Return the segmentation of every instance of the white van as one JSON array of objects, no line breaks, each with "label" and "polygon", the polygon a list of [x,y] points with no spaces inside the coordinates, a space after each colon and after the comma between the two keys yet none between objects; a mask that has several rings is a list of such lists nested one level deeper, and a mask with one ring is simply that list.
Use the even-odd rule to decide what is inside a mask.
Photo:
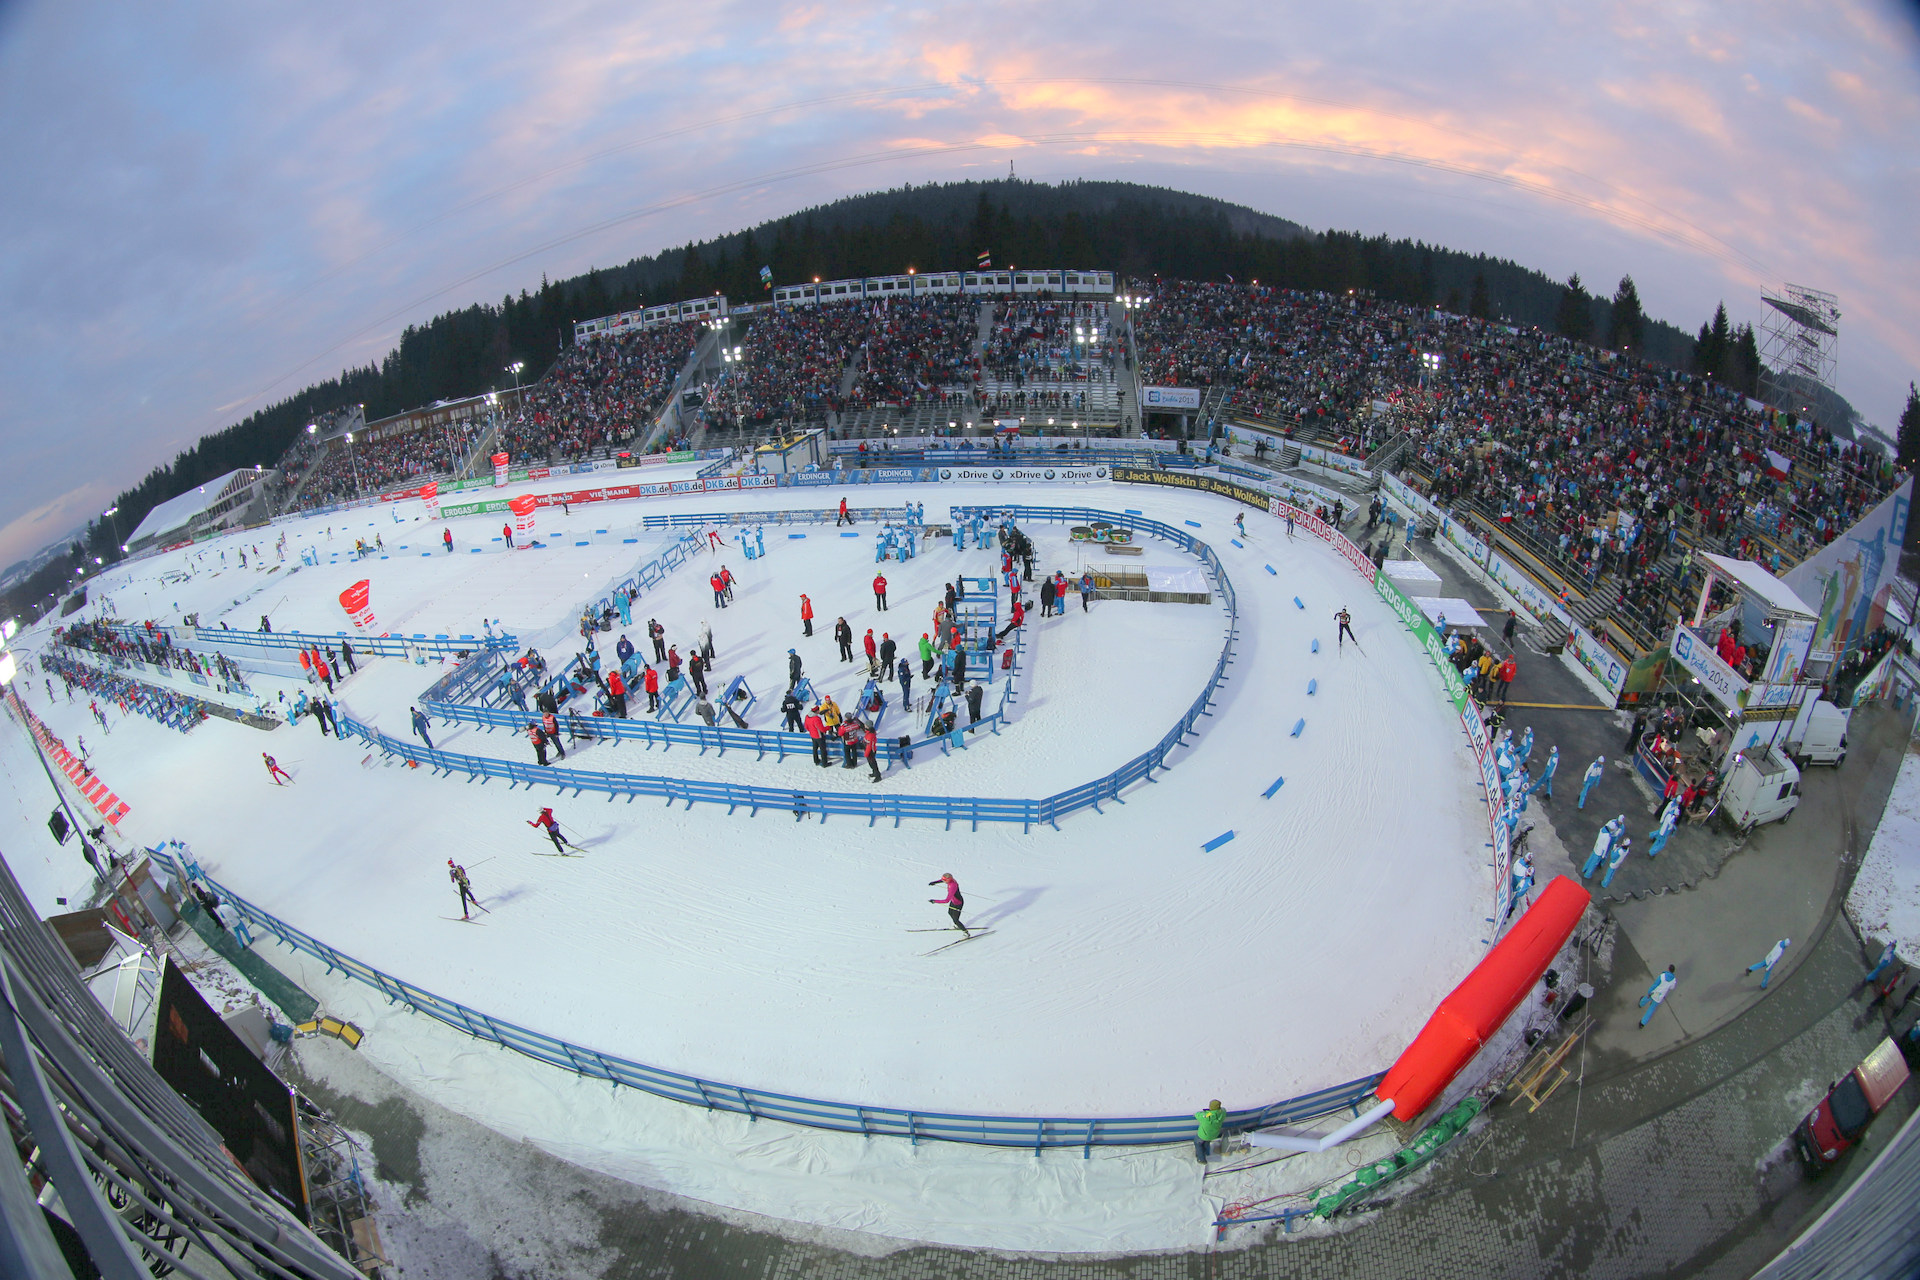
[{"label": "white van", "polygon": [[1736,828],[1744,832],[1758,825],[1787,818],[1798,804],[1800,772],[1792,762],[1770,748],[1758,748],[1737,753],[1724,781],[1720,796],[1720,809]]},{"label": "white van", "polygon": [[1802,769],[1810,763],[1840,765],[1846,757],[1851,709],[1843,709],[1830,702],[1819,700],[1804,705],[1792,731],[1793,737],[1787,748]]}]

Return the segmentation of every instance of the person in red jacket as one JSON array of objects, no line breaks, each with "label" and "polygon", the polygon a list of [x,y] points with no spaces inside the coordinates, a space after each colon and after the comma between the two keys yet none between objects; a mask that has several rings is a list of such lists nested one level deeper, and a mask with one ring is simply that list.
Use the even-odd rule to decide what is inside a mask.
[{"label": "person in red jacket", "polygon": [[323,682],[330,693],[332,692],[332,672],[325,660],[316,654],[313,660],[315,672],[319,679]]},{"label": "person in red jacket", "polygon": [[814,705],[804,720],[803,725],[811,740],[812,744],[814,763],[819,766],[825,767],[830,765],[827,749],[826,726],[819,707]]},{"label": "person in red jacket", "polygon": [[871,780],[875,783],[879,783],[883,778],[877,762],[877,748],[878,736],[876,731],[870,728],[865,731],[864,738],[864,751],[866,760],[871,771]]},{"label": "person in red jacket", "polygon": [[554,846],[557,853],[565,853],[567,849],[576,849],[580,848],[562,835],[559,824],[554,816],[551,808],[543,808],[534,820],[530,820],[527,825],[544,829]]},{"label": "person in red jacket", "polygon": [[877,646],[872,629],[867,629],[863,641],[863,648],[868,661],[871,675],[878,675],[877,654]]},{"label": "person in red jacket", "polygon": [[667,653],[668,678],[669,682],[677,678],[682,659],[677,651],[677,646],[669,646]]},{"label": "person in red jacket", "polygon": [[854,524],[849,513],[847,500],[843,497],[839,502],[838,515],[836,522],[836,528],[842,523],[850,525]]},{"label": "person in red jacket", "polygon": [[713,593],[715,608],[725,608],[724,594],[725,586],[718,572],[710,575],[710,587]]},{"label": "person in red jacket", "polygon": [[613,714],[620,718],[627,718],[626,698],[627,688],[620,669],[616,667],[607,676],[607,685],[609,700]]},{"label": "person in red jacket", "polygon": [[1505,706],[1514,680],[1517,674],[1517,662],[1513,655],[1509,655],[1499,669],[1498,684],[1498,698],[1501,705]]},{"label": "person in red jacket", "polygon": [[660,688],[660,681],[658,671],[651,665],[644,666],[643,687],[648,699],[648,709],[650,713],[658,712],[660,704],[659,696]]},{"label": "person in red jacket", "polygon": [[803,626],[803,635],[809,637],[813,634],[812,629],[812,622],[814,613],[809,596],[803,593],[800,597],[800,615]]},{"label": "person in red jacket", "polygon": [[443,529],[443,541],[447,552],[451,553],[453,546],[453,541],[450,529]]},{"label": "person in red jacket", "polygon": [[877,610],[882,611],[887,611],[887,580],[883,574],[876,574],[872,584]]},{"label": "person in red jacket", "polygon": [[513,544],[513,531],[510,523],[503,525],[503,536],[505,543],[508,548],[512,548]]},{"label": "person in red jacket", "polygon": [[1025,614],[1024,606],[1020,599],[1016,598],[1013,602],[1010,621],[998,634],[999,639],[1004,640],[1010,632],[1023,625]]}]

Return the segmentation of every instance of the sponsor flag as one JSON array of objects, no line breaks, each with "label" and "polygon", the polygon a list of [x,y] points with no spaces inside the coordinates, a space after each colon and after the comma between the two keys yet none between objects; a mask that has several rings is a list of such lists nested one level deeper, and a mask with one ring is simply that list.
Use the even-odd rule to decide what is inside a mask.
[{"label": "sponsor flag", "polygon": [[1777,480],[1786,480],[1792,465],[1790,460],[1783,455],[1771,449],[1766,449],[1766,473],[1771,477]]},{"label": "sponsor flag", "polygon": [[991,256],[989,250],[982,250],[978,255],[978,265],[980,269],[987,269],[991,267]]},{"label": "sponsor flag", "polygon": [[758,272],[764,288],[771,289],[773,281],[773,274],[769,266],[763,265]]}]

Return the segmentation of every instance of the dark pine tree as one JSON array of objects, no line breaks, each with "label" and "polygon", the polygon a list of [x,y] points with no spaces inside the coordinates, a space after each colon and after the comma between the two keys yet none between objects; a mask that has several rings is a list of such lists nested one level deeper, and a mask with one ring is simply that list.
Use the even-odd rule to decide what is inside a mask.
[{"label": "dark pine tree", "polygon": [[1563,336],[1576,341],[1585,341],[1590,337],[1592,330],[1592,299],[1584,287],[1579,275],[1576,271],[1570,277],[1563,291],[1555,322],[1556,331]]},{"label": "dark pine tree", "polygon": [[1608,327],[1607,346],[1615,350],[1624,351],[1639,348],[1645,319],[1634,283],[1630,275],[1623,275],[1612,300]]}]

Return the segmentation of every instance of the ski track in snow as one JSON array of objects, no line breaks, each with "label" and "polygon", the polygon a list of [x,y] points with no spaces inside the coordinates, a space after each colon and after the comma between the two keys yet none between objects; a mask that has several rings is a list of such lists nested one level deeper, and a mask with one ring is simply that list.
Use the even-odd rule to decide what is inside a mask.
[{"label": "ski track in snow", "polygon": [[[925,500],[936,524],[951,503],[1139,507],[1167,524],[1201,520],[1241,594],[1240,642],[1212,714],[1154,782],[1051,828],[878,825],[626,801],[432,777],[322,737],[309,721],[266,734],[216,718],[184,737],[135,716],[96,737],[82,703],[46,705],[38,676],[24,683],[29,701],[65,739],[86,732],[98,773],[134,806],[124,833],[143,842],[184,839],[209,873],[258,905],[369,964],[498,1017],[646,1063],[763,1089],[875,1105],[1014,1114],[1185,1114],[1212,1096],[1236,1108],[1323,1088],[1387,1066],[1478,957],[1492,888],[1475,768],[1434,673],[1392,614],[1328,547],[1251,512],[1245,550],[1227,540],[1235,504],[1209,495],[1140,487],[860,487],[845,490],[858,506]],[[1107,772],[1154,743],[1205,686],[1225,625],[1220,607],[1095,601],[1091,614],[1032,620],[1013,725],[946,759],[926,750],[876,788],[861,770],[602,743],[568,755],[579,768],[909,793],[1041,796]],[[153,580],[186,553],[147,560],[104,579],[122,617],[178,620],[172,605],[249,631],[269,611],[278,630],[339,631],[338,590],[368,576],[382,629],[477,634],[483,615],[524,636],[552,629],[658,549],[663,535],[634,531],[641,514],[834,505],[843,490],[819,489],[648,500],[539,520],[554,550],[468,555],[501,517],[449,521],[461,554],[405,555],[266,574],[234,568],[163,586]],[[918,640],[942,582],[960,570],[989,575],[999,555],[936,543],[913,562],[886,564],[892,609],[873,611],[872,525],[843,540],[828,526],[768,526],[766,559],[720,554],[742,581],[735,607],[713,611],[701,555],[637,602],[631,635],[644,653],[644,619],[658,615],[685,654],[702,617],[712,621],[719,658],[714,691],[741,673],[761,695],[749,723],[774,727],[789,645],[845,706],[865,675],[834,661],[833,618]],[[43,908],[86,878],[70,850],[51,853],[25,738],[8,736],[10,862]],[[341,687],[344,704],[396,737],[408,737],[407,705],[443,668],[378,659]],[[913,929],[945,922],[926,883],[949,870],[962,882],[969,924],[993,926],[996,936],[934,957]],[[437,546],[438,532],[406,505],[333,518],[335,550],[378,531],[391,548]],[[483,931],[451,924],[446,859],[463,861],[491,914]],[[529,760],[524,737],[436,725],[435,743],[456,751]],[[589,856],[536,859],[545,838],[522,823],[550,804]],[[1040,571],[1081,565],[1063,525],[1036,525]],[[1332,612],[1349,607],[1364,650],[1335,646]],[[291,559],[329,523],[318,517],[288,524]],[[815,600],[815,638],[799,641],[799,592]],[[295,774],[292,788],[268,785],[261,750]],[[255,540],[229,537],[192,549],[210,558]],[[588,548],[557,532],[610,530]],[[1231,828],[1238,838],[1209,854],[1199,845]],[[1149,539],[1149,558],[1183,557]]]}]

